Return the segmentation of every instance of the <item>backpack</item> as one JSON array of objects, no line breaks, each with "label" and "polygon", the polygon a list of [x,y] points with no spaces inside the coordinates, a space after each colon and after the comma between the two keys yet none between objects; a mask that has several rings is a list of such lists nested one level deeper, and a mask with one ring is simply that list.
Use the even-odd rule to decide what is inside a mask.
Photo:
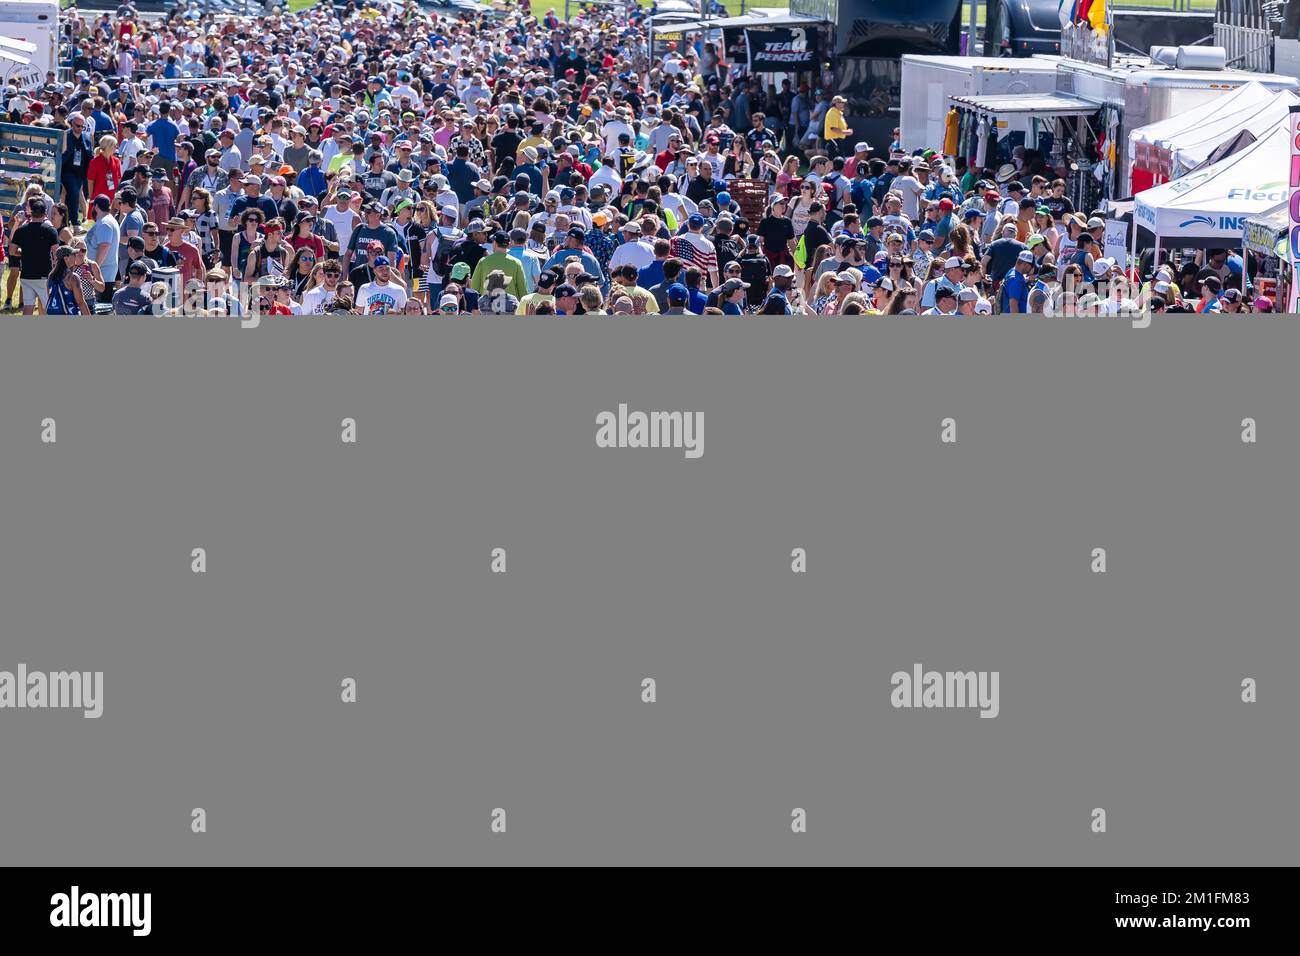
[{"label": "backpack", "polygon": [[851,198],[854,204],[865,217],[870,214],[872,206],[872,193],[874,181],[870,179],[860,180],[855,179],[851,184],[850,189]]},{"label": "backpack", "polygon": [[446,278],[453,264],[452,257],[456,249],[459,239],[453,239],[438,233],[434,237],[437,243],[436,249],[431,257],[429,269],[432,274]]},{"label": "backpack", "polygon": [[833,171],[822,179],[823,183],[828,184],[832,187],[827,198],[824,199],[828,212],[833,212],[837,210],[840,198],[840,194],[839,185],[843,178],[843,174],[837,171]]}]

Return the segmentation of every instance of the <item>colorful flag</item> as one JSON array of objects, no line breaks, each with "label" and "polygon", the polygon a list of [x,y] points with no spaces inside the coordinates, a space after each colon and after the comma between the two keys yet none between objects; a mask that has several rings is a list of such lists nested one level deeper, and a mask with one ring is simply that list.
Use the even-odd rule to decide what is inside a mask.
[{"label": "colorful flag", "polygon": [[1105,0],[1091,0],[1087,14],[1087,18],[1093,29],[1103,33],[1107,28],[1106,5]]}]

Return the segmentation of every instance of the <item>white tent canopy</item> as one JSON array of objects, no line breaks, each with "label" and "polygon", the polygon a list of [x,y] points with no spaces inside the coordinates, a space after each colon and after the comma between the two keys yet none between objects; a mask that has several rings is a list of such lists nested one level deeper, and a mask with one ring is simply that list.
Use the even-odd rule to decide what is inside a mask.
[{"label": "white tent canopy", "polygon": [[1264,212],[1287,199],[1290,150],[1287,123],[1276,126],[1249,147],[1195,173],[1142,191],[1135,196],[1134,219],[1137,226],[1179,245],[1239,247],[1245,218]]},{"label": "white tent canopy", "polygon": [[1250,131],[1257,139],[1264,136],[1274,126],[1287,120],[1291,106],[1300,102],[1300,97],[1290,91],[1281,91],[1273,95],[1272,99],[1250,113],[1236,113],[1216,118],[1199,127],[1161,144],[1171,152],[1173,175],[1178,176],[1203,162],[1222,144],[1244,131]]},{"label": "white tent canopy", "polygon": [[1138,128],[1130,132],[1127,147],[1130,159],[1135,158],[1138,143],[1154,144],[1175,138],[1178,134],[1193,130],[1212,120],[1249,113],[1273,100],[1274,92],[1257,82],[1251,81],[1226,94],[1216,97],[1182,113]]}]

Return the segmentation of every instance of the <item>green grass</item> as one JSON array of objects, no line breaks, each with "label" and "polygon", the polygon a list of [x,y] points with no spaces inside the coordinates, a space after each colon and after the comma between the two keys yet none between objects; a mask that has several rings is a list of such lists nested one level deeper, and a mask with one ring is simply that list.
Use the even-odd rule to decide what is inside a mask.
[{"label": "green grass", "polygon": [[320,0],[288,0],[287,5],[288,12],[296,12],[316,5]]}]

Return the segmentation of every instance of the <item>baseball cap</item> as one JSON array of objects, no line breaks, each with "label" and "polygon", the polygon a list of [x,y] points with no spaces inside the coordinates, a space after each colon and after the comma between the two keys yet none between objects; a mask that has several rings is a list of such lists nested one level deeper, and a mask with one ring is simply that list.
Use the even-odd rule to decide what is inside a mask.
[{"label": "baseball cap", "polygon": [[795,273],[792,267],[786,264],[778,264],[773,271],[773,277],[793,277]]},{"label": "baseball cap", "polygon": [[462,280],[469,277],[471,271],[469,265],[464,262],[458,262],[452,266],[449,273],[449,277],[454,280]]},{"label": "baseball cap", "polygon": [[1020,251],[1017,258],[1019,262],[1030,263],[1034,263],[1034,256],[1032,252],[1027,249]]},{"label": "baseball cap", "polygon": [[688,227],[702,227],[705,225],[706,221],[703,216],[697,214],[693,214],[688,217],[687,221]]},{"label": "baseball cap", "polygon": [[390,261],[387,256],[380,255],[376,258],[374,264],[375,267],[388,266],[390,265]]},{"label": "baseball cap", "polygon": [[675,283],[668,287],[666,294],[668,300],[681,302],[686,301],[689,295],[687,288],[683,284]]},{"label": "baseball cap", "polygon": [[1095,216],[1088,219],[1085,227],[1089,230],[1099,228],[1104,228],[1105,224],[1101,218]]},{"label": "baseball cap", "polygon": [[1026,240],[1026,246],[1031,249],[1036,246],[1045,243],[1045,238],[1039,234],[1032,234]]},{"label": "baseball cap", "polygon": [[720,289],[724,295],[728,295],[740,290],[750,288],[749,284],[739,279],[732,278],[725,281]]},{"label": "baseball cap", "polygon": [[952,269],[961,269],[964,265],[964,261],[959,257],[954,256],[948,258],[945,262],[944,266],[945,270]]},{"label": "baseball cap", "polygon": [[976,289],[966,287],[960,290],[957,295],[958,300],[962,302],[973,301],[977,301],[980,297]]}]

